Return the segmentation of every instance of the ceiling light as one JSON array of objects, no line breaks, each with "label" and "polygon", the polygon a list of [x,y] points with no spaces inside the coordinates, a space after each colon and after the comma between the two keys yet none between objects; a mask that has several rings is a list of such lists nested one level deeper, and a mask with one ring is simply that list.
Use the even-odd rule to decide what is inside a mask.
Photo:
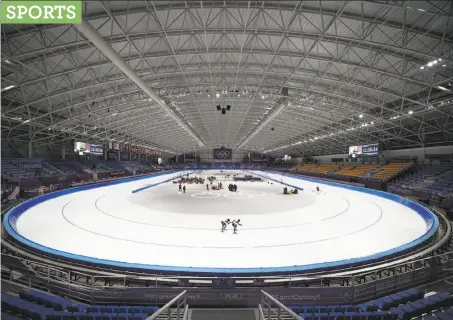
[{"label": "ceiling light", "polygon": [[361,114],[360,113],[359,118],[363,118],[363,114]]},{"label": "ceiling light", "polygon": [[435,60],[434,59],[433,64],[437,64],[437,62],[439,61]]},{"label": "ceiling light", "polygon": [[5,60],[5,63],[10,64],[12,64],[11,61],[7,60]]},{"label": "ceiling light", "polygon": [[220,94],[218,93],[216,93],[216,97],[219,98],[220,96]]},{"label": "ceiling light", "polygon": [[23,123],[27,123],[31,121],[32,120],[28,119],[24,121],[23,122]]},{"label": "ceiling light", "polygon": [[423,70],[424,68],[424,66],[422,66],[419,68]]},{"label": "ceiling light", "polygon": [[4,88],[1,89],[1,92],[3,92],[7,91],[16,87],[15,85],[11,85],[9,86],[8,86]]},{"label": "ceiling light", "polygon": [[313,107],[310,107],[310,110],[314,110]]},{"label": "ceiling light", "polygon": [[430,62],[428,63],[428,67],[430,67],[434,64],[431,62]]},{"label": "ceiling light", "polygon": [[265,99],[265,96],[263,94],[261,98],[264,99]]},{"label": "ceiling light", "polygon": [[442,67],[446,67],[446,64],[445,64],[443,65],[442,66]]},{"label": "ceiling light", "polygon": [[437,86],[438,89],[449,92],[450,90],[442,86]]},{"label": "ceiling light", "polygon": [[441,57],[440,59],[439,57],[438,61],[442,61]]},{"label": "ceiling light", "polygon": [[408,113],[410,115],[414,113],[413,110],[409,110]]},{"label": "ceiling light", "polygon": [[111,115],[115,116],[119,114],[120,113],[116,112]]},{"label": "ceiling light", "polygon": [[150,102],[153,100],[150,98],[147,100]]}]

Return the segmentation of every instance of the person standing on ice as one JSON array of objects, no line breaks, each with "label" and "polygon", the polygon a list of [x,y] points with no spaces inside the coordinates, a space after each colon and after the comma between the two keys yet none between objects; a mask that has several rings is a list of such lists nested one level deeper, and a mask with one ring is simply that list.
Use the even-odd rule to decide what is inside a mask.
[{"label": "person standing on ice", "polygon": [[316,188],[317,193],[318,192],[320,191],[319,186],[316,187]]},{"label": "person standing on ice", "polygon": [[206,190],[209,191],[209,186],[210,185],[206,184]]},{"label": "person standing on ice", "polygon": [[233,229],[233,234],[237,234],[237,229],[238,225],[241,226],[243,225],[240,223],[240,219],[236,220],[238,221],[234,220],[231,222],[234,230]]},{"label": "person standing on ice", "polygon": [[180,183],[179,185],[179,192],[183,191],[182,190],[182,187]]},{"label": "person standing on ice", "polygon": [[187,192],[186,191],[186,186],[184,184],[183,189],[183,193]]}]

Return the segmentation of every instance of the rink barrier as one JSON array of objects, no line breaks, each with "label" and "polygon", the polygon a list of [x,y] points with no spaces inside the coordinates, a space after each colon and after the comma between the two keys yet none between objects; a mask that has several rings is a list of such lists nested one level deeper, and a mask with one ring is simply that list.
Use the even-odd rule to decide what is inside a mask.
[{"label": "rink barrier", "polygon": [[[195,267],[183,267],[130,263],[89,257],[82,255],[73,254],[47,247],[29,240],[19,234],[16,227],[17,220],[26,210],[42,202],[64,195],[96,188],[152,178],[168,174],[176,174],[184,170],[168,172],[113,181],[62,190],[40,196],[24,202],[9,210],[4,217],[4,225],[7,232],[18,241],[36,250],[45,252],[51,255],[77,261],[82,261],[94,265],[98,264],[129,269],[161,271],[172,273],[224,274],[267,274],[290,273],[337,268],[374,262],[403,252],[420,245],[436,235],[439,224],[438,218],[432,212],[422,205],[396,195],[380,191],[360,187],[296,176],[259,170],[259,172],[289,177],[323,185],[327,185],[351,190],[376,195],[397,202],[415,211],[424,218],[429,230],[422,236],[404,245],[375,254],[359,258],[346,259],[330,262],[296,266],[255,268],[217,268]],[[238,169],[221,169],[225,171],[238,171]],[[201,168],[197,170],[213,170]]]}]

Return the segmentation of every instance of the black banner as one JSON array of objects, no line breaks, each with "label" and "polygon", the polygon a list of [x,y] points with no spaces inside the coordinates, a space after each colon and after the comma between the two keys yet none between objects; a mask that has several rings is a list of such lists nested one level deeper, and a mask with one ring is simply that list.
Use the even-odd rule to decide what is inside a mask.
[{"label": "black banner", "polygon": [[107,159],[110,160],[116,160],[117,158],[117,151],[112,150],[108,150],[107,153]]},{"label": "black banner", "polygon": [[[187,290],[187,296],[188,304],[193,307],[199,306],[208,307],[230,306],[233,307],[255,307],[260,303],[261,297],[261,288],[220,289],[202,288],[128,288],[124,290],[107,288],[102,291],[93,291],[93,301],[97,304],[107,304],[121,301],[125,303],[155,304],[160,305],[164,304],[175,297],[183,290]],[[303,287],[301,288],[265,288],[266,292],[278,300],[286,305],[318,305],[341,304],[348,304],[353,302],[353,288],[349,287],[341,287],[307,288]]]},{"label": "black banner", "polygon": [[130,159],[130,153],[128,152],[121,151],[120,154],[120,161],[129,161]]}]

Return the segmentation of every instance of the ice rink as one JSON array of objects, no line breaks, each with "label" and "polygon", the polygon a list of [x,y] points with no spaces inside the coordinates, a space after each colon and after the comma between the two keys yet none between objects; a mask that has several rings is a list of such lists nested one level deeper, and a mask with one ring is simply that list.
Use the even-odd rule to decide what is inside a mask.
[{"label": "ice rink", "polygon": [[[38,204],[30,208],[20,216],[17,222],[17,232],[25,238],[47,248],[83,257],[138,264],[181,267],[224,268],[256,268],[302,266],[371,256],[409,243],[425,234],[428,230],[427,223],[418,213],[400,203],[377,196],[332,186],[328,186],[294,178],[261,172],[255,173],[270,179],[262,182],[238,182],[238,192],[232,193],[226,188],[231,181],[225,180],[225,174],[218,171],[203,171],[191,175],[200,177],[213,176],[225,186],[224,190],[207,192],[205,184],[188,184],[186,194],[179,193],[177,185],[169,181],[132,194],[132,191],[164,181],[179,174],[166,175],[67,194]],[[238,234],[233,234],[231,226],[222,234],[220,221],[228,218],[241,220],[243,226],[238,228]],[[298,195],[282,195],[283,187],[278,181],[304,188]],[[315,191],[317,184],[321,190]]]}]

